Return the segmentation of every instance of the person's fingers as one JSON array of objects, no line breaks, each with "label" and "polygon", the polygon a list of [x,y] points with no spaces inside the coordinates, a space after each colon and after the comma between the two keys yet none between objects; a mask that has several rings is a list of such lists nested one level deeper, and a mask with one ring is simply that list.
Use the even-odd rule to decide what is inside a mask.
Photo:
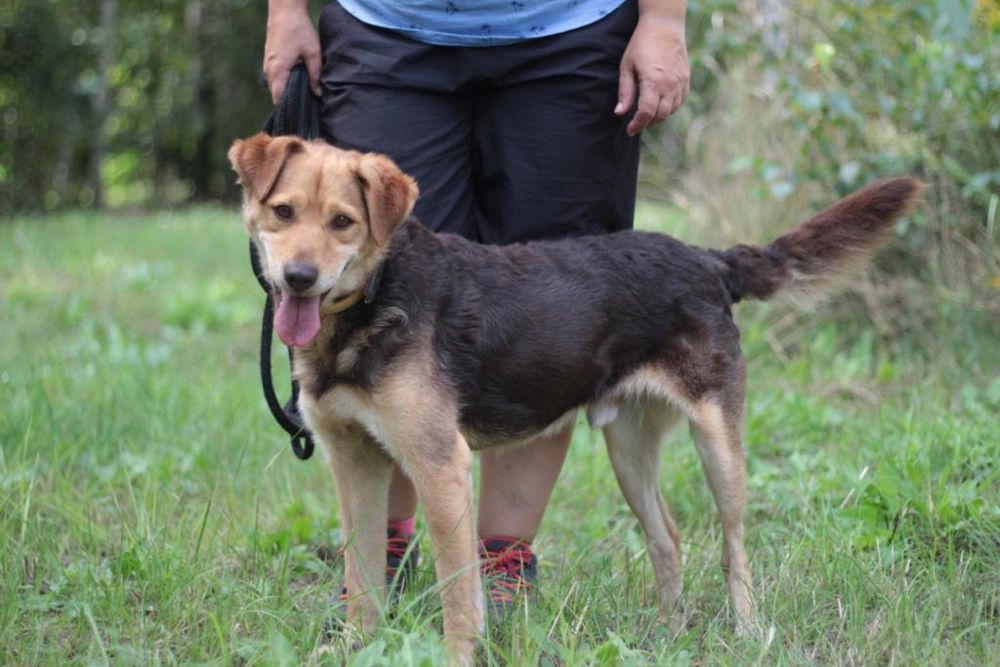
[{"label": "person's fingers", "polygon": [[277,67],[269,69],[264,69],[267,74],[268,82],[273,104],[277,106],[281,99],[288,81],[290,74],[290,69],[282,67]]},{"label": "person's fingers", "polygon": [[650,127],[660,123],[667,119],[677,108],[676,97],[668,94],[660,98],[657,109],[652,120],[647,127]]},{"label": "person's fingers", "polygon": [[660,100],[657,112],[654,119],[649,125],[652,126],[661,123],[674,114],[682,105],[684,101],[684,92],[679,90],[675,90],[664,95]]},{"label": "person's fingers", "polygon": [[654,118],[658,108],[661,96],[653,82],[646,80],[640,80],[639,85],[639,98],[636,112],[626,129],[628,136],[634,136],[647,127]]},{"label": "person's fingers", "polygon": [[677,93],[675,100],[675,104],[674,109],[671,113],[673,113],[680,109],[680,108],[685,102],[688,96],[688,92],[686,87]]},{"label": "person's fingers", "polygon": [[671,108],[667,116],[671,116],[679,110],[684,103],[685,97],[683,93],[677,93],[674,97],[671,104]]},{"label": "person's fingers", "polygon": [[615,115],[623,116],[633,104],[635,92],[635,74],[633,66],[627,59],[623,59],[620,69],[617,104],[614,110]]},{"label": "person's fingers", "polygon": [[321,89],[319,81],[321,72],[322,61],[320,52],[314,49],[310,49],[305,53],[304,60],[309,76],[309,81],[310,87],[314,95],[321,96]]}]

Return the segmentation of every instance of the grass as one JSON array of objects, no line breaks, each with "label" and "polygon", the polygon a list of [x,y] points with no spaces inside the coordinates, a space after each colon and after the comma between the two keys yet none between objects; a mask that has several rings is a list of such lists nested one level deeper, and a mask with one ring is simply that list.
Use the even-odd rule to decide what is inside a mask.
[{"label": "grass", "polygon": [[[244,235],[235,212],[197,208],[187,212],[105,218],[84,214],[9,220],[0,225],[0,651],[1,664],[148,663],[422,665],[441,662],[440,615],[427,562],[395,621],[385,623],[360,651],[348,652],[346,641],[324,655],[314,650],[326,600],[340,586],[335,492],[320,458],[298,463],[264,408],[256,376],[256,340],[261,295],[248,270]],[[536,544],[541,556],[541,595],[502,633],[487,640],[481,660],[489,664],[994,664],[1000,661],[1000,442],[996,422],[1000,393],[994,324],[960,313],[948,317],[936,348],[879,338],[861,317],[837,323],[841,300],[813,315],[760,304],[739,307],[751,372],[746,436],[751,497],[746,528],[759,605],[768,627],[763,638],[736,638],[718,565],[721,535],[690,437],[681,433],[665,448],[662,484],[682,531],[685,551],[685,629],[674,635],[656,620],[651,575],[638,527],[617,491],[600,436],[580,427]],[[648,206],[640,219],[661,217]]]}]

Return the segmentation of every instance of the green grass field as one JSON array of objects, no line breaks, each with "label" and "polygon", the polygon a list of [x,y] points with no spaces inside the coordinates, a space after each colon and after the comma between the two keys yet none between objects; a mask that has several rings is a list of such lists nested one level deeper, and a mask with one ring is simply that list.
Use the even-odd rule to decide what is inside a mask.
[{"label": "green grass field", "polygon": [[[266,412],[257,381],[256,350],[261,294],[248,269],[244,234],[236,212],[198,208],[184,213],[105,218],[89,214],[7,220],[0,227],[0,665],[145,663],[423,665],[441,662],[440,613],[428,560],[398,614],[353,654],[344,642],[323,655],[315,650],[327,598],[340,587],[335,491],[320,457],[299,463]],[[811,315],[780,306],[742,305],[739,312],[750,369],[747,434],[751,497],[746,522],[756,593],[766,626],[762,638],[737,638],[726,602],[719,562],[721,534],[690,436],[679,432],[664,451],[663,488],[683,534],[685,568],[685,629],[674,635],[656,620],[651,574],[639,529],[618,492],[599,435],[580,427],[535,547],[541,555],[541,593],[503,632],[490,635],[480,656],[485,664],[817,664],[980,665],[1000,663],[1000,386],[995,319],[943,310],[929,346],[925,336],[883,339],[846,296]]]}]

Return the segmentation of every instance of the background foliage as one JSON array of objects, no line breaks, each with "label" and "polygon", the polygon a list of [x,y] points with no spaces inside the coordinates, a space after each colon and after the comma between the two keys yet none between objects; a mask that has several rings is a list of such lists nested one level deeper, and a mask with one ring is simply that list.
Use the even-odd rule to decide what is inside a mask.
[{"label": "background foliage", "polygon": [[750,4],[735,1],[691,2],[689,8],[694,91],[688,104],[659,132],[645,135],[645,193],[679,206],[697,223],[700,241],[717,246],[746,239],[765,240],[808,216],[817,206],[881,177],[912,173],[928,182],[925,206],[898,227],[897,244],[879,260],[882,271],[857,292],[871,317],[885,335],[932,329],[943,316],[984,315],[994,329],[1000,312],[1000,44],[1000,4],[995,0],[871,1],[851,3],[770,1]]},{"label": "background foliage", "polygon": [[0,206],[5,210],[46,210],[77,206],[173,205],[197,199],[221,199],[231,193],[232,181],[225,166],[225,151],[233,137],[257,131],[270,108],[259,81],[267,3],[249,0],[11,0],[0,9],[0,107],[4,108],[0,146]]},{"label": "background foliage", "polygon": [[[9,0],[0,10],[0,165],[0,202],[5,210],[45,210],[83,205],[158,205],[224,197],[230,193],[224,154],[230,139],[258,129],[270,106],[259,81],[266,3],[247,0]],[[692,0],[689,10],[689,35],[694,65],[693,93],[681,120],[673,121],[657,141],[675,150],[664,151],[664,159],[677,170],[698,160],[698,142],[688,147],[693,121],[712,109],[734,76],[749,80],[756,97],[770,100],[776,121],[789,127],[800,144],[793,163],[777,166],[749,155],[729,166],[729,172],[753,171],[771,196],[784,198],[809,181],[843,192],[888,173],[914,172],[956,185],[961,198],[985,210],[1000,189],[1000,15],[997,0],[873,1],[852,3],[716,0]],[[95,151],[103,158],[98,170],[92,172]]]}]

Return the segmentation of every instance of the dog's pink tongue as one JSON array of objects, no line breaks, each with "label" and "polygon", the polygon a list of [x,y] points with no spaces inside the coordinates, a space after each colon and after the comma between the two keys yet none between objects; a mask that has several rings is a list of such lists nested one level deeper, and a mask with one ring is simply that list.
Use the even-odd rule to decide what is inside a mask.
[{"label": "dog's pink tongue", "polygon": [[282,295],[275,318],[275,327],[282,342],[289,347],[299,347],[307,345],[316,335],[320,328],[319,306],[320,300],[319,296],[305,298],[293,296],[286,293]]}]

